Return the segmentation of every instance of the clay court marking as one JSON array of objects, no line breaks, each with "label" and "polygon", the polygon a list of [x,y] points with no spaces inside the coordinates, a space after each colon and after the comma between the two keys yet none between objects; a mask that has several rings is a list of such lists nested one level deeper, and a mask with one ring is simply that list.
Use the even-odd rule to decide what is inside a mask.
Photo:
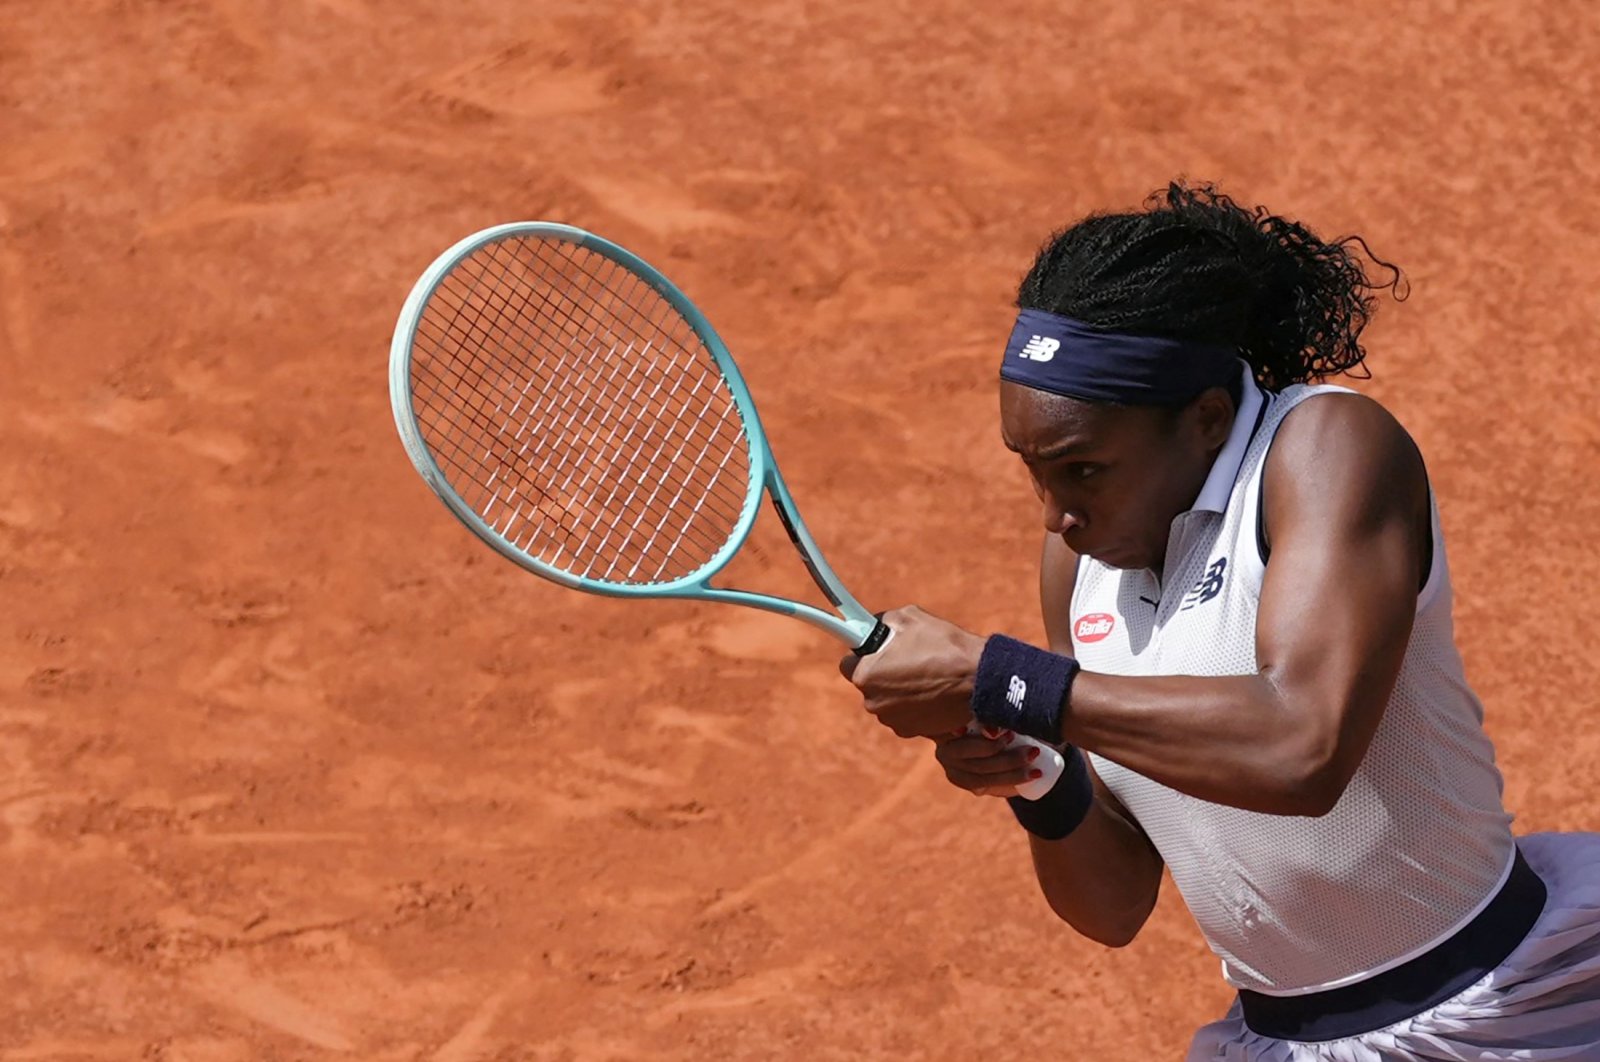
[{"label": "clay court marking", "polygon": [[773,884],[832,865],[834,854],[842,847],[872,828],[913,794],[924,788],[937,773],[939,764],[930,757],[920,757],[908,768],[897,783],[882,797],[868,806],[843,827],[820,839],[791,861],[773,872],[757,877],[742,887],[721,897],[706,907],[702,916],[713,918],[737,909],[759,892]]}]

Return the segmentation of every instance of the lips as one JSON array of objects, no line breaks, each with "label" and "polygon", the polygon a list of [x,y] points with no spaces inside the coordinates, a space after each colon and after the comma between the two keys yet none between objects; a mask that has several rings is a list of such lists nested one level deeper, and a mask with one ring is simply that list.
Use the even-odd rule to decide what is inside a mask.
[{"label": "lips", "polygon": [[1082,536],[1075,536],[1075,529],[1065,532],[1062,536],[1068,547],[1075,555],[1089,557],[1110,567],[1122,569],[1143,567],[1133,562],[1135,554],[1121,543],[1103,546],[1087,542]]},{"label": "lips", "polygon": [[1086,556],[1114,567],[1118,567],[1117,560],[1126,554],[1115,547],[1103,547],[1086,545],[1081,548],[1074,548],[1074,552],[1082,556]]}]

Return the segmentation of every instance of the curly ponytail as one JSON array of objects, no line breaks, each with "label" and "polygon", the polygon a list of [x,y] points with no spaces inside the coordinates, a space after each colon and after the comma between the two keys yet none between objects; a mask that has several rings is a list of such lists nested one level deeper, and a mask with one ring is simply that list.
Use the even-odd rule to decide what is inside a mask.
[{"label": "curly ponytail", "polygon": [[[1147,199],[1143,212],[1093,215],[1052,236],[1019,286],[1017,305],[1065,315],[1106,331],[1159,336],[1236,347],[1264,388],[1276,389],[1356,369],[1366,357],[1358,338],[1372,314],[1378,291],[1390,291],[1399,302],[1408,296],[1401,270],[1375,256],[1359,235],[1326,243],[1301,223],[1268,212],[1265,207],[1244,208],[1209,184],[1175,182]],[[1356,248],[1389,275],[1379,283],[1369,278]]]}]

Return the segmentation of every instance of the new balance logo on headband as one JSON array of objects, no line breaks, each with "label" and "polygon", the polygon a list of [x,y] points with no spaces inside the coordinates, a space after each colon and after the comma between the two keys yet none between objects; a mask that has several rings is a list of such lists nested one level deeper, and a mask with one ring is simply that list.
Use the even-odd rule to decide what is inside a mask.
[{"label": "new balance logo on headband", "polygon": [[1054,338],[1037,335],[1033,335],[1021,351],[1020,356],[1036,362],[1049,362],[1060,347],[1060,340]]}]

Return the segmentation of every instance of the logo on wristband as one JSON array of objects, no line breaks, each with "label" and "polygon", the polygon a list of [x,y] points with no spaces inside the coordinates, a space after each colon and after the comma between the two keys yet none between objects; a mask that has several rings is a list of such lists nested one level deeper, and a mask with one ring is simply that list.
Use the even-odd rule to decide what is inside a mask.
[{"label": "logo on wristband", "polygon": [[1111,634],[1115,626],[1115,617],[1105,613],[1096,613],[1082,616],[1075,625],[1074,636],[1077,641],[1083,643],[1095,643],[1103,640]]},{"label": "logo on wristband", "polygon": [[1008,685],[1007,702],[1015,708],[1020,709],[1026,696],[1027,686],[1026,682],[1018,675],[1012,675]]}]

